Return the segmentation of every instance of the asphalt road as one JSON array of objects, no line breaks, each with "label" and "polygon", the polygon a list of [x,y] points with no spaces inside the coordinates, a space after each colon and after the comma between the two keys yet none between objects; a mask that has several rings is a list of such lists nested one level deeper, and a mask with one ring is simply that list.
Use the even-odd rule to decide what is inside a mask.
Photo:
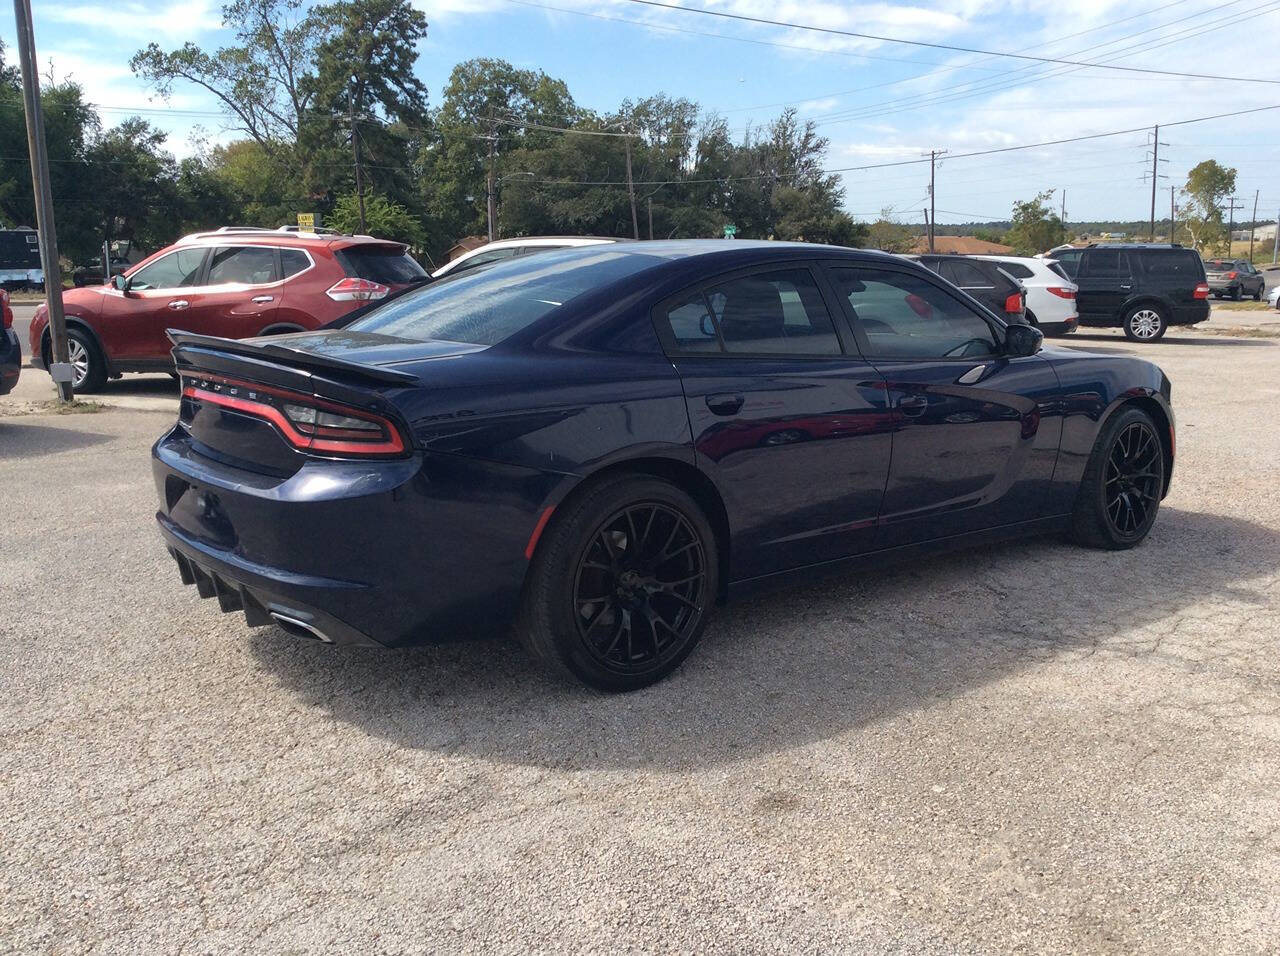
[{"label": "asphalt road", "polygon": [[1135,551],[1104,554],[1045,539],[842,576],[725,608],[686,667],[662,685],[625,697],[600,697],[545,679],[517,647],[497,642],[391,653],[305,644],[274,629],[252,630],[183,587],[156,534],[147,447],[173,414],[117,409],[90,415],[0,417],[0,480],[4,503],[0,578],[0,949],[29,952],[573,950],[1003,952],[1275,952],[1280,944],[1280,440],[1269,411],[1280,402],[1280,324],[1237,335],[1179,331],[1159,346],[1131,347],[1117,334],[1078,336],[1071,344],[1156,359],[1171,374],[1180,427],[1175,481],[1149,542]]}]

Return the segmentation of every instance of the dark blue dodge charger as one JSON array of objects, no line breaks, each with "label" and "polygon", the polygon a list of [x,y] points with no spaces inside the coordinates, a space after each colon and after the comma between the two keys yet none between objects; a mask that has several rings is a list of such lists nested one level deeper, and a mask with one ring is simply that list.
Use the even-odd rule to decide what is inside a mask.
[{"label": "dark blue dodge charger", "polygon": [[514,632],[548,666],[602,690],[637,689],[672,672],[695,647],[714,605],[742,589],[847,562],[1029,533],[1064,532],[1088,547],[1128,548],[1145,539],[1170,482],[1175,445],[1169,381],[1148,361],[1044,347],[1037,329],[1007,324],[934,274],[897,256],[812,245],[732,241],[674,241],[584,247],[522,258],[410,292],[334,330],[238,341],[171,332],[182,389],[180,421],[153,446],[159,527],[184,581],[249,621],[327,642],[392,646]]}]

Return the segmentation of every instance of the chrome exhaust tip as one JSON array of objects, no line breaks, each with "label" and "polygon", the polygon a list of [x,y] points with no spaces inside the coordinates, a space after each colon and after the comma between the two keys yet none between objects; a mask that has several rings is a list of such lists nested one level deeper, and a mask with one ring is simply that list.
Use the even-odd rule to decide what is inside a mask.
[{"label": "chrome exhaust tip", "polygon": [[324,643],[332,644],[333,640],[312,624],[299,618],[270,609],[269,614],[286,632],[294,635],[318,640]]}]

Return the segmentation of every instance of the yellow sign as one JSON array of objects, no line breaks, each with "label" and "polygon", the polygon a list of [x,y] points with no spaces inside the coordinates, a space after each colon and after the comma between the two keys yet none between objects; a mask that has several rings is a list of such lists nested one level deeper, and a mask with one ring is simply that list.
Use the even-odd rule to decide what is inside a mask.
[{"label": "yellow sign", "polygon": [[297,213],[297,224],[301,230],[314,230],[315,226],[315,213]]}]

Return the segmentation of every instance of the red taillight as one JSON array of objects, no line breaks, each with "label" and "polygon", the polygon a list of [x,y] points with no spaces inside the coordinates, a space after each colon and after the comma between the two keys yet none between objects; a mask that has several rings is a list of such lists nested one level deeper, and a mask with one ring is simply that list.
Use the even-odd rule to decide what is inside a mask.
[{"label": "red taillight", "polygon": [[1237,278],[1239,274],[1237,271],[1232,271],[1227,274],[1227,279],[1233,280]]},{"label": "red taillight", "polygon": [[309,395],[212,375],[184,375],[182,396],[195,402],[211,404],[270,422],[292,446],[301,451],[342,456],[390,456],[404,454],[406,445],[397,427],[388,419],[375,413],[332,402]]},{"label": "red taillight", "polygon": [[1210,288],[1207,282],[1201,282],[1194,288],[1193,297],[1196,299],[1208,299],[1210,292]]},{"label": "red taillight", "polygon": [[391,291],[389,287],[363,278],[347,277],[336,283],[326,291],[326,295],[336,301],[364,301],[380,299],[388,295]]},{"label": "red taillight", "polygon": [[7,291],[0,289],[0,327],[7,330],[12,327],[14,319],[14,315],[10,305],[10,300]]},{"label": "red taillight", "polygon": [[1076,290],[1063,287],[1048,287],[1046,291],[1054,295],[1064,299],[1073,300],[1076,298]]},{"label": "red taillight", "polygon": [[1025,309],[1022,292],[1016,292],[1009,295],[1006,299],[1004,306],[1005,313],[1013,313],[1018,314],[1023,313]]}]

